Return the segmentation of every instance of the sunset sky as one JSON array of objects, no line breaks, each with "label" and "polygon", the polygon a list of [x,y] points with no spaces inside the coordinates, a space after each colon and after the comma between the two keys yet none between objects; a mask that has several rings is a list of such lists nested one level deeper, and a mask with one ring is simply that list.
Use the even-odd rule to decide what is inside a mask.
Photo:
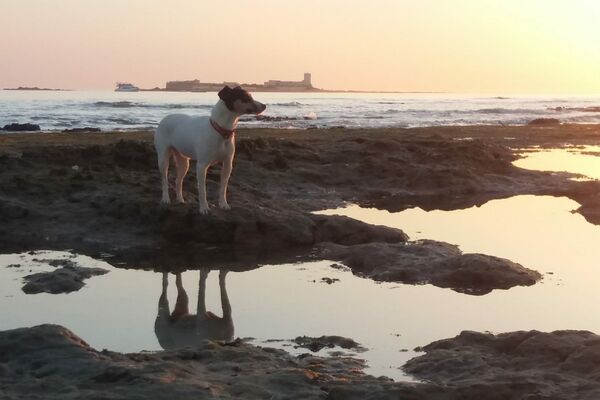
[{"label": "sunset sky", "polygon": [[332,89],[439,91],[474,93],[600,93],[600,1],[592,0],[292,0],[239,0],[219,1],[185,0],[0,0],[0,88],[22,85],[82,89],[113,89],[115,81],[129,81],[143,87],[164,87],[165,81],[197,78],[203,81],[263,82],[268,79],[300,80],[303,72],[312,72],[314,86]]}]

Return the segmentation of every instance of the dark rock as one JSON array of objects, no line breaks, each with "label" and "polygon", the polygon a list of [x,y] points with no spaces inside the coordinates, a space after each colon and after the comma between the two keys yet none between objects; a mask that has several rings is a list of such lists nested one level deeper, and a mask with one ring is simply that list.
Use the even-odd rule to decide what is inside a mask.
[{"label": "dark rock", "polygon": [[101,132],[101,129],[96,127],[81,127],[79,128],[75,128],[65,129],[61,132],[68,133],[77,133],[96,132]]},{"label": "dark rock", "polygon": [[366,351],[366,349],[352,339],[339,336],[327,336],[315,337],[301,336],[296,338],[292,341],[297,344],[296,348],[305,348],[313,352],[317,352],[324,348],[329,348],[340,347],[344,349],[349,349],[360,352]]},{"label": "dark rock", "polygon": [[561,123],[559,119],[553,118],[537,118],[532,120],[527,124],[530,125],[558,125]]},{"label": "dark rock", "polygon": [[370,225],[353,219],[348,217],[335,215],[331,216],[315,215],[310,216],[316,224],[315,229],[315,243],[326,242],[331,242],[344,245],[350,245],[373,242],[383,242],[392,243],[405,242],[409,237],[401,230],[380,225]]},{"label": "dark rock", "polygon": [[334,283],[339,281],[339,279],[338,278],[322,277],[321,280],[321,282],[326,283],[330,285]]},{"label": "dark rock", "polygon": [[[600,337],[587,331],[558,331],[550,333],[520,331],[496,335],[465,331],[454,338],[437,341],[418,349],[426,353],[407,362],[403,369],[423,382],[398,383],[384,377],[376,378],[363,373],[364,361],[346,357],[318,357],[310,354],[294,357],[281,350],[256,347],[242,342],[230,347],[207,341],[202,342],[196,347],[182,350],[123,354],[106,351],[98,352],[66,328],[54,325],[43,325],[0,332],[0,385],[3,399],[37,398],[67,400],[86,398],[100,398],[111,400],[128,398],[177,399],[211,399],[216,397],[228,399],[291,398],[297,399],[360,400],[432,399],[445,400],[513,400],[536,399],[593,400],[600,398]],[[356,351],[358,344],[351,339],[332,336],[320,338],[298,337],[298,341],[313,348],[329,348],[330,342]]]},{"label": "dark rock", "polygon": [[409,360],[403,368],[408,373],[437,385],[448,387],[451,392],[464,394],[459,398],[470,399],[595,399],[600,397],[600,384],[597,378],[600,374],[600,337],[588,331],[557,331],[549,333],[534,331],[520,331],[495,335],[468,331],[464,331],[454,338],[437,341],[418,349],[427,354]]},{"label": "dark rock", "polygon": [[4,127],[0,129],[6,131],[40,131],[40,126],[36,124],[26,123],[21,124],[19,123],[12,123],[10,124],[4,125]]},{"label": "dark rock", "polygon": [[302,400],[324,398],[331,385],[356,379],[377,383],[376,379],[362,374],[365,362],[347,357],[339,359],[312,357],[294,357],[281,350],[257,347],[240,342],[230,346],[204,340],[197,347],[174,351],[164,351],[148,353],[121,354],[108,351],[98,352],[66,328],[54,325],[42,325],[0,332],[0,383],[3,399],[58,399],[63,400],[100,398],[110,400],[139,398],[164,400],[183,399],[235,399],[292,398]]},{"label": "dark rock", "polygon": [[[84,280],[94,276],[106,274],[108,270],[100,268],[88,268],[68,265],[57,269],[51,272],[43,272],[31,274],[24,277],[26,283],[22,289],[26,294],[49,293],[53,294],[64,293],[68,293],[79,290],[85,285]],[[59,260],[62,261],[70,261],[68,260]]]},{"label": "dark rock", "polygon": [[324,243],[318,246],[320,257],[339,261],[350,267],[355,274],[381,281],[401,282],[411,284],[431,284],[469,294],[478,295],[489,293],[492,289],[508,289],[514,286],[527,286],[532,285],[541,278],[541,274],[505,259],[479,254],[462,254],[458,247],[445,243],[426,240],[417,242],[399,243],[371,243],[349,246]]}]

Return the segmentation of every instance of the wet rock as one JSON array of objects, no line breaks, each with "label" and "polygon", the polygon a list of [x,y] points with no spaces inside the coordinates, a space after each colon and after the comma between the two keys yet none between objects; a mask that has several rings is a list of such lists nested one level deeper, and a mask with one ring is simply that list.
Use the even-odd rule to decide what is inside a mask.
[{"label": "wet rock", "polygon": [[402,230],[379,225],[371,225],[343,216],[327,216],[315,215],[310,217],[316,222],[315,233],[315,243],[332,242],[345,245],[349,245],[373,242],[384,242],[393,243],[408,241],[408,236]]},{"label": "wet rock", "polygon": [[588,331],[557,331],[549,333],[534,331],[520,331],[495,335],[468,331],[464,331],[454,338],[437,341],[416,350],[425,351],[425,355],[409,360],[403,368],[406,372],[437,385],[447,387],[450,393],[462,393],[461,398],[468,399],[490,398],[495,399],[595,399],[600,397],[600,382],[597,378],[600,374],[600,337]]},{"label": "wet rock", "polygon": [[535,284],[541,278],[541,274],[505,259],[481,254],[463,254],[456,246],[445,243],[426,240],[414,242],[402,243],[372,243],[350,246],[323,243],[318,246],[319,255],[324,258],[342,262],[352,269],[353,273],[379,281],[401,282],[411,284],[431,284],[469,294],[479,295],[488,293],[494,289],[508,289],[514,286],[527,286]]},{"label": "wet rock", "polygon": [[352,339],[339,336],[327,336],[315,337],[301,336],[296,338],[292,341],[297,344],[296,348],[305,348],[313,352],[317,352],[325,348],[329,348],[340,347],[344,349],[349,349],[360,352],[366,351],[366,349]]},{"label": "wet rock", "polygon": [[341,281],[337,278],[323,277],[322,276],[321,281],[322,283],[326,283],[326,284],[330,285],[336,282],[337,282]]},{"label": "wet rock", "polygon": [[96,127],[82,127],[78,128],[75,128],[65,129],[61,132],[68,133],[82,133],[97,132],[101,132],[101,129]]},{"label": "wet rock", "polygon": [[26,123],[20,124],[22,123],[13,123],[5,125],[0,129],[0,130],[9,131],[40,131],[40,126],[36,124]]},{"label": "wet rock", "polygon": [[240,399],[289,398],[292,387],[294,399],[309,399],[324,398],[327,394],[329,385],[356,379],[377,382],[374,378],[366,376],[360,371],[364,366],[364,362],[350,358],[334,359],[312,357],[296,358],[281,350],[257,347],[242,343],[230,347],[207,341],[201,342],[198,347],[183,350],[146,353],[123,354],[106,351],[98,352],[66,328],[54,325],[42,325],[31,328],[24,328],[0,332],[0,364],[4,367],[0,372],[0,385],[3,399],[35,398],[68,400],[85,398],[120,399],[128,398],[177,399]]},{"label": "wet rock", "polygon": [[530,125],[558,125],[561,123],[559,119],[553,118],[537,118],[532,120],[527,124]]},{"label": "wet rock", "polygon": [[[70,265],[67,265],[50,272],[43,272],[31,274],[24,277],[26,284],[21,288],[26,294],[49,293],[53,294],[68,293],[81,289],[85,284],[84,280],[94,276],[106,274],[108,270],[100,268],[89,268]],[[61,261],[70,262],[69,260],[59,260]]]},{"label": "wet rock", "polygon": [[[500,400],[548,399],[596,400],[600,395],[600,337],[587,331],[515,332],[496,335],[465,331],[454,338],[437,341],[417,350],[426,354],[409,360],[402,369],[424,381],[420,383],[396,383],[385,377],[376,378],[363,373],[364,361],[346,357],[318,357],[308,354],[296,358],[281,350],[257,347],[241,342],[229,347],[210,341],[201,342],[198,347],[180,350],[123,354],[106,351],[98,352],[66,328],[54,325],[42,325],[34,327],[0,331],[0,385],[4,398],[11,399],[30,398],[59,399],[101,398],[110,400],[128,398],[179,399],[236,399],[289,398],[292,387],[294,399],[377,400],[381,399]],[[316,338],[299,338],[299,342],[310,343]],[[341,344],[354,345],[353,341],[346,339]]]}]

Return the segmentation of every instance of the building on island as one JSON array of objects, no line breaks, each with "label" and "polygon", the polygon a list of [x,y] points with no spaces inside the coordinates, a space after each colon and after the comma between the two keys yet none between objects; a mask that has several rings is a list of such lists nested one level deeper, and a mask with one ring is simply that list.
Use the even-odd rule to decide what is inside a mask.
[{"label": "building on island", "polygon": [[311,73],[304,73],[304,79],[301,81],[292,81],[270,80],[265,82],[264,85],[265,88],[276,88],[274,89],[291,88],[296,89],[300,88],[307,89],[312,89],[311,77]]},{"label": "building on island", "polygon": [[[262,84],[242,84],[243,87],[252,91],[289,91],[293,92],[302,91],[319,91],[311,85],[311,73],[304,73],[304,78],[300,81],[269,80]],[[240,85],[239,83],[235,82],[209,83],[205,83],[201,82],[197,79],[193,80],[177,81],[170,81],[166,83],[165,91],[184,91],[201,92],[218,91],[226,85],[233,87]]]}]

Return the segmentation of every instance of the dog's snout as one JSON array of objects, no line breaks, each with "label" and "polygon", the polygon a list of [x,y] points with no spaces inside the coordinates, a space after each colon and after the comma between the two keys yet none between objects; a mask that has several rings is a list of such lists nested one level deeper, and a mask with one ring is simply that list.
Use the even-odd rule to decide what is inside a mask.
[{"label": "dog's snout", "polygon": [[266,111],[264,110],[268,107],[264,104],[260,103],[259,110],[261,112]]}]

